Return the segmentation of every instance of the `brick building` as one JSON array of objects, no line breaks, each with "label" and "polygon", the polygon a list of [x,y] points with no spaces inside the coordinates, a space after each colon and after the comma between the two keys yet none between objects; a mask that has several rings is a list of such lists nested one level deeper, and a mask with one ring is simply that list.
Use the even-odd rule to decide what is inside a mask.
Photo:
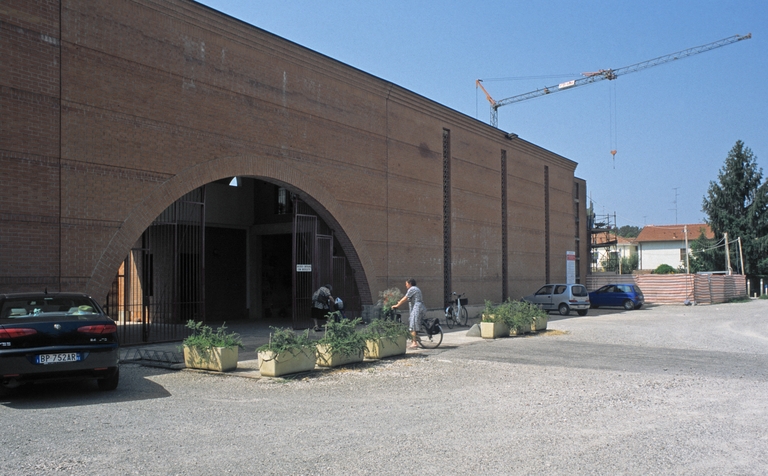
[{"label": "brick building", "polygon": [[129,321],[163,315],[177,323],[187,317],[223,318],[285,316],[299,326],[313,286],[331,281],[354,309],[375,302],[380,291],[415,276],[430,307],[440,307],[453,289],[467,293],[472,303],[521,296],[547,281],[563,281],[567,275],[566,251],[577,252],[577,279],[584,279],[588,269],[584,181],[574,177],[576,163],[393,84],[188,0],[6,0],[0,7],[0,166],[4,184],[0,191],[0,292],[31,290],[83,290],[109,305],[112,316]]}]

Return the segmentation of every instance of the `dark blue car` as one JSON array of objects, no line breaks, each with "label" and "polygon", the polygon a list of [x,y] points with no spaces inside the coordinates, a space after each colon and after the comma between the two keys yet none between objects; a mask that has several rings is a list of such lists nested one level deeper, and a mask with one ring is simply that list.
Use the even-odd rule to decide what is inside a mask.
[{"label": "dark blue car", "polygon": [[606,307],[622,307],[626,310],[639,309],[644,303],[644,297],[642,292],[638,286],[633,284],[609,284],[589,293],[591,308]]}]

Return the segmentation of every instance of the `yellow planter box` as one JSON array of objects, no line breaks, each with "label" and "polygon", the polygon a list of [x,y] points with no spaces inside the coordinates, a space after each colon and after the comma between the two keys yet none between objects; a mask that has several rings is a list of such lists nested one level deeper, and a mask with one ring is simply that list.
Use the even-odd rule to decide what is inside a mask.
[{"label": "yellow planter box", "polygon": [[325,347],[327,346],[321,344],[317,346],[317,356],[316,365],[323,367],[333,367],[351,363],[361,362],[365,359],[363,350],[356,355],[346,355],[339,353],[332,353]]},{"label": "yellow planter box", "polygon": [[532,324],[532,331],[539,331],[546,330],[548,322],[548,318],[549,317],[545,316],[543,317],[537,317]]},{"label": "yellow planter box", "polygon": [[285,352],[277,355],[271,351],[263,351],[258,353],[258,364],[260,372],[262,376],[273,377],[294,373],[309,371],[314,369],[316,364],[316,357],[312,349],[305,349],[301,351],[291,352]]},{"label": "yellow planter box", "polygon": [[498,337],[509,336],[510,334],[510,329],[506,324],[498,322],[481,322],[480,325],[481,337],[487,339],[494,339]]},{"label": "yellow planter box", "polygon": [[196,347],[192,347],[184,346],[184,358],[186,367],[207,370],[212,370],[222,372],[232,370],[237,368],[238,351],[237,347],[229,349],[220,347],[213,348],[209,351],[202,352]]},{"label": "yellow planter box", "polygon": [[405,336],[400,336],[393,340],[385,338],[366,341],[365,357],[371,359],[380,359],[391,356],[398,355],[402,355],[406,353],[406,346],[407,340]]}]

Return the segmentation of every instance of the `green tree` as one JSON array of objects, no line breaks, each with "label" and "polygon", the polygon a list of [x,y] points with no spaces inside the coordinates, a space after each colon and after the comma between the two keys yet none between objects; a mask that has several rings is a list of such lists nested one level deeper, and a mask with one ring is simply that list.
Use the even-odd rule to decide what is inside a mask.
[{"label": "green tree", "polygon": [[675,274],[675,268],[667,264],[660,264],[656,269],[652,271],[652,274]]},{"label": "green tree", "polygon": [[639,259],[638,255],[636,254],[629,256],[624,256],[620,258],[617,252],[611,252],[606,254],[601,261],[601,266],[607,271],[617,272],[621,271],[621,274],[632,274],[632,272],[638,269]]},{"label": "green tree", "polygon": [[624,225],[619,228],[617,235],[626,238],[636,238],[639,234],[642,228],[635,226]]},{"label": "green tree", "polygon": [[[768,274],[768,182],[763,182],[762,169],[758,167],[754,153],[739,140],[730,151],[718,175],[718,182],[711,181],[707,195],[703,200],[702,210],[708,217],[707,222],[718,238],[727,232],[730,240],[741,238],[743,250],[745,274]],[[725,262],[717,266],[725,269]]]},{"label": "green tree", "polygon": [[713,240],[707,239],[703,231],[698,238],[690,243],[690,248],[689,265],[691,274],[706,271],[722,271],[725,262],[724,255],[724,249],[721,247],[716,247],[717,240]]}]

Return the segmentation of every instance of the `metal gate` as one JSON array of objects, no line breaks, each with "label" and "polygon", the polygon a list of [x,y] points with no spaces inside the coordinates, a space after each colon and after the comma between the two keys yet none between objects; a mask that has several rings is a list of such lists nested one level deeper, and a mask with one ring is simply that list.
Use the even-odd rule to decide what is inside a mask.
[{"label": "metal gate", "polygon": [[142,235],[140,241],[129,253],[119,270],[107,297],[106,311],[118,323],[120,344],[132,344],[177,341],[189,335],[185,325],[188,320],[205,321],[204,231],[205,225],[205,187],[201,187],[187,194],[165,210]]},{"label": "metal gate", "polygon": [[319,218],[313,214],[310,207],[297,199],[294,206],[293,253],[292,273],[293,315],[293,328],[300,329],[311,327],[313,323],[310,313],[312,304],[311,297],[315,290],[325,284],[334,284],[333,234]]}]

